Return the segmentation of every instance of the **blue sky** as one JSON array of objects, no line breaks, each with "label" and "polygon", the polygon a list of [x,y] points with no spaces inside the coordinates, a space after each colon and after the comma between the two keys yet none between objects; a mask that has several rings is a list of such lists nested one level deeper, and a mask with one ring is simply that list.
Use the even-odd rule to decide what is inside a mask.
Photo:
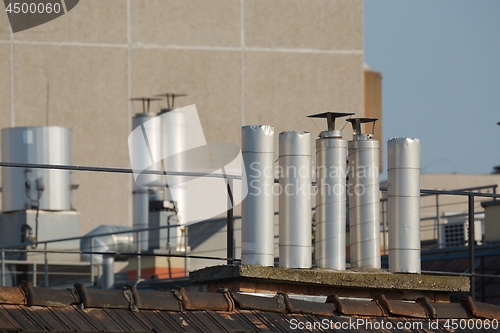
[{"label": "blue sky", "polygon": [[389,137],[415,137],[421,140],[421,161],[422,173],[491,173],[494,166],[500,165],[500,128],[497,124],[500,120],[500,1],[496,0],[365,0],[364,16],[365,62],[375,70],[383,72],[383,124],[384,148]]}]

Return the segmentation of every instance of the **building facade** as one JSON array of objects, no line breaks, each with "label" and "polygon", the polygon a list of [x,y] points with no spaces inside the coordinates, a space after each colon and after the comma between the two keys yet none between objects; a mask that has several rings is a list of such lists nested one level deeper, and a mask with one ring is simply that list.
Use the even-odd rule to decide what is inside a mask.
[{"label": "building facade", "polygon": [[[131,128],[131,117],[142,108],[129,102],[130,98],[170,92],[189,94],[178,102],[178,106],[196,104],[207,141],[227,141],[240,145],[242,124],[269,124],[275,126],[275,133],[287,130],[311,131],[313,139],[326,124],[305,118],[309,114],[327,111],[355,112],[359,117],[364,114],[363,25],[363,0],[156,0],[82,0],[70,12],[50,22],[15,34],[11,31],[7,15],[0,15],[0,127],[37,126],[62,126],[72,128],[74,165],[130,168],[127,141]],[[80,234],[84,234],[101,224],[132,225],[132,180],[130,175],[92,172],[73,172],[73,183],[80,185],[73,193],[73,207],[81,213]],[[160,102],[151,104],[152,110],[159,110],[166,105]]]}]

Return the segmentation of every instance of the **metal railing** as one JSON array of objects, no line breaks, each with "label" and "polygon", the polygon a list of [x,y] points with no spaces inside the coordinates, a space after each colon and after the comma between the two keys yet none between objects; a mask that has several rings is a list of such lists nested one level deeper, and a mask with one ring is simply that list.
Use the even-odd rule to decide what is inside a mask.
[{"label": "metal railing", "polygon": [[[425,228],[432,228],[430,229],[421,229],[422,234],[433,230],[434,238],[437,242],[437,247],[439,248],[445,244],[440,244],[439,241],[442,237],[441,232],[442,221],[446,218],[459,217],[468,217],[468,208],[466,213],[448,215],[444,215],[441,211],[442,207],[459,206],[466,204],[468,205],[468,201],[462,202],[453,202],[444,204],[440,203],[440,196],[446,195],[446,193],[430,193],[427,191],[441,191],[439,190],[422,190],[421,198],[433,196],[435,197],[435,205],[421,206],[421,210],[426,208],[435,210],[435,215],[421,217],[420,221],[434,221],[434,225]],[[387,214],[387,198],[381,198],[381,225],[382,235],[385,236],[388,231]],[[485,190],[490,190],[492,194],[496,194],[498,185],[494,184],[491,185],[463,188],[452,190],[450,192],[469,192]],[[387,254],[388,246],[386,241],[386,237],[382,237],[381,244],[383,253]],[[475,212],[475,215],[485,214],[483,212]],[[497,200],[498,196],[493,196],[492,199]],[[467,241],[465,239],[462,245],[465,246]],[[432,238],[427,240],[432,241]]]},{"label": "metal railing", "polygon": [[[159,171],[141,171],[144,173],[162,175],[174,175],[196,177],[227,178],[228,209],[225,218],[210,220],[225,220],[227,224],[227,231],[226,258],[205,256],[169,254],[147,253],[136,252],[132,253],[102,252],[94,252],[91,245],[91,251],[87,252],[77,251],[67,251],[63,253],[90,254],[90,266],[91,284],[94,284],[94,271],[93,255],[113,254],[137,258],[138,279],[140,279],[141,266],[140,261],[141,256],[162,256],[217,260],[222,260],[232,265],[241,259],[235,258],[234,245],[234,221],[237,217],[233,215],[232,202],[233,204],[232,181],[243,177],[233,175]],[[6,266],[8,262],[5,257],[6,251],[20,251],[12,248],[40,244],[44,245],[44,251],[26,250],[20,250],[27,252],[38,252],[44,254],[44,285],[49,287],[49,270],[48,253],[62,251],[51,251],[47,250],[47,244],[58,242],[91,238],[91,243],[98,237],[123,233],[137,233],[176,227],[181,225],[173,225],[150,228],[145,228],[88,236],[82,236],[36,242],[28,242],[9,246],[1,249],[1,266],[2,270],[1,283],[5,285]],[[500,195],[496,194],[496,185],[486,186],[456,190],[433,190],[421,189],[421,196],[436,195],[437,213],[436,219],[439,219],[439,195],[466,196],[468,201],[468,219],[469,223],[468,236],[470,240],[474,240],[474,203],[475,197],[481,197],[497,199]],[[0,162],[0,167],[17,167],[51,169],[78,171],[103,172],[133,174],[136,170],[131,169],[78,166],[55,165]],[[473,241],[468,241],[469,253],[469,275],[471,279],[471,294],[475,299],[475,279],[478,274],[475,273],[475,250]],[[481,193],[472,191],[492,188],[494,193]],[[386,224],[383,219],[382,230],[386,230]],[[384,193],[388,188],[379,188]],[[38,274],[34,265],[34,273]],[[276,178],[275,183],[279,182]],[[310,185],[315,186],[314,182]]]}]

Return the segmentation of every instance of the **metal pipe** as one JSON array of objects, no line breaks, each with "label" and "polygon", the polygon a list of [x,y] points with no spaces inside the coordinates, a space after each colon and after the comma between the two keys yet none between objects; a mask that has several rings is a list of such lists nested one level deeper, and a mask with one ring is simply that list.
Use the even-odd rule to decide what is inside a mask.
[{"label": "metal pipe", "polygon": [[33,286],[37,287],[37,268],[36,263],[33,263],[33,273],[32,282]]},{"label": "metal pipe", "polygon": [[387,234],[387,200],[383,201],[382,202],[382,233],[383,237],[382,241],[383,245],[382,244],[383,250],[383,255],[384,255],[388,254],[386,234]]},{"label": "metal pipe", "polygon": [[[145,170],[150,170],[161,171],[160,163],[154,163],[161,157],[161,119],[154,113],[146,112],[137,114],[132,119],[132,132],[129,137],[129,144],[131,156],[131,163],[134,169],[141,172],[134,173],[133,192],[133,226],[135,229],[148,228],[149,201],[148,186],[161,184],[161,177],[157,175],[146,174],[141,171]],[[143,232],[138,234],[135,243],[144,251],[148,251],[148,232]]]},{"label": "metal pipe", "polygon": [[420,139],[408,138],[393,138],[388,141],[388,199],[387,203],[388,209],[389,249],[389,271],[395,273],[421,273],[420,214]]},{"label": "metal pipe", "polygon": [[[134,238],[136,239],[130,227],[111,225],[101,225],[80,238],[80,250],[82,251],[81,258],[82,261],[89,261],[89,256],[93,256],[93,264],[99,264],[102,262],[102,254],[89,254],[89,252],[135,252]],[[118,261],[123,258],[117,258]],[[139,229],[134,232],[139,232]]]},{"label": "metal pipe", "polygon": [[139,246],[137,253],[137,281],[140,281],[141,279],[141,249]]},{"label": "metal pipe", "polygon": [[1,280],[2,286],[5,286],[5,275],[6,277],[5,268],[5,249],[2,249],[1,252]]},{"label": "metal pipe", "polygon": [[311,135],[307,132],[290,131],[279,133],[279,140],[279,253],[279,266],[285,268],[310,268],[312,264],[312,250],[311,239],[312,235],[311,206]]},{"label": "metal pipe", "polygon": [[230,258],[227,262],[228,265],[232,265],[234,263],[233,259],[235,255],[234,254],[234,229],[233,206],[232,182],[232,179],[228,179],[227,182],[228,201],[227,220],[227,258]]},{"label": "metal pipe", "polygon": [[[200,139],[192,139],[194,134],[187,131],[190,129],[188,116],[189,112],[168,108],[161,110],[161,124],[162,128],[161,139],[162,158],[161,162],[163,170],[171,172],[182,172],[191,167],[186,164],[186,151],[196,147],[204,141]],[[187,188],[187,183],[188,179],[182,175],[167,175],[164,179],[167,194],[166,198],[174,204],[175,211],[180,225],[176,231],[176,238],[175,242],[177,251],[187,251],[187,244],[183,238],[183,227],[193,218],[188,214],[187,203],[188,205]]]},{"label": "metal pipe", "polygon": [[353,140],[348,142],[349,178],[349,191],[350,229],[350,258],[351,268],[361,268],[366,267],[377,268],[381,268],[380,245],[380,207],[379,172],[378,168],[379,162],[379,142],[372,139],[372,135],[360,134],[360,123],[365,122],[365,118],[352,118],[348,120],[353,123],[354,133]]},{"label": "metal pipe", "polygon": [[90,268],[91,282],[91,286],[94,286],[94,257],[93,253],[94,251],[94,239],[92,236],[90,239]]},{"label": "metal pipe", "polygon": [[274,197],[273,193],[274,179],[274,127],[267,125],[242,126],[242,153],[245,176],[242,184],[248,188],[248,194],[242,202],[241,253],[243,264],[266,266],[274,266]]},{"label": "metal pipe", "polygon": [[480,257],[481,273],[481,283],[480,281],[481,289],[481,301],[484,303],[486,303],[486,290],[487,288],[485,274],[485,257],[483,256]]},{"label": "metal pipe", "polygon": [[320,134],[320,137],[316,141],[316,180],[317,186],[315,252],[316,265],[321,268],[325,268],[341,270],[345,270],[346,256],[346,183],[347,167],[346,163],[347,157],[347,141],[342,139],[342,135],[340,131],[328,131]]},{"label": "metal pipe", "polygon": [[102,265],[103,269],[102,280],[102,289],[113,289],[115,284],[114,279],[114,255],[112,254],[104,254],[103,257],[103,261]]},{"label": "metal pipe", "polygon": [[[148,227],[149,215],[149,197],[148,190],[143,188],[136,188],[133,192],[133,225],[134,229],[143,229]],[[140,248],[145,251],[148,249],[148,232],[141,232],[139,233],[134,233],[135,236],[134,239],[135,248],[138,249]]]},{"label": "metal pipe", "polygon": [[474,195],[469,195],[468,198],[468,240],[469,254],[469,273],[471,274],[470,279],[470,284],[471,296],[474,301],[476,299],[475,286],[475,233],[474,226],[475,228],[474,209]]},{"label": "metal pipe", "polygon": [[45,242],[44,245],[44,285],[47,289],[49,286],[49,274],[48,259],[47,246],[47,242]]},{"label": "metal pipe", "polygon": [[435,203],[436,201],[436,238],[438,241],[438,247],[441,248],[443,244],[439,244],[440,236],[440,220],[439,201],[439,194],[436,194]]}]

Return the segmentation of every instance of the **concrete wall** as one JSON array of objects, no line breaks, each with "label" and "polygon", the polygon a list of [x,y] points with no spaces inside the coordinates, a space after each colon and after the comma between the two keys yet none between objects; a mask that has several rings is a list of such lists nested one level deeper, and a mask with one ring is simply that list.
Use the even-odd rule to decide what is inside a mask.
[{"label": "concrete wall", "polygon": [[[167,92],[184,92],[190,94],[176,105],[197,104],[207,141],[227,141],[240,144],[240,125],[261,123],[275,125],[276,132],[295,129],[311,131],[314,137],[326,124],[305,118],[308,114],[326,111],[348,111],[363,115],[363,0],[82,0],[74,9],[56,20],[12,35],[6,15],[0,16],[0,127],[17,126],[56,125],[73,128],[73,164],[130,168],[127,140],[131,125],[130,117],[141,108],[128,102],[128,98]],[[81,212],[81,235],[101,224],[131,225],[131,176],[121,174],[73,172],[73,181],[81,186],[74,193],[74,207]],[[49,117],[47,122],[46,112],[48,83],[50,87]],[[153,109],[164,105],[154,104]]]}]

